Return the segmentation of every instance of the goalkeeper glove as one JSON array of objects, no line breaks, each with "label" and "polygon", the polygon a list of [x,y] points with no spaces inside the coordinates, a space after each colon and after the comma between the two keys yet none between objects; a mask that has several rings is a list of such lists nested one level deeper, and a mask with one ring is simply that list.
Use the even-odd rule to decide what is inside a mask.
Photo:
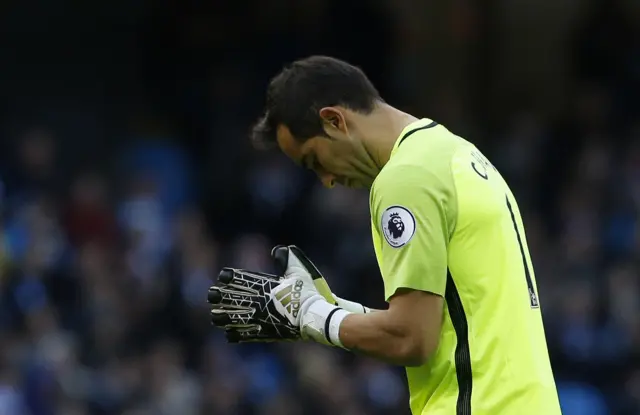
[{"label": "goalkeeper glove", "polygon": [[262,342],[296,340],[300,338],[299,328],[291,324],[288,319],[281,315],[276,309],[271,297],[272,290],[279,285],[282,278],[274,275],[233,268],[223,268],[218,277],[218,283],[209,289],[208,302],[212,305],[211,316],[212,324],[225,330],[227,341],[231,343],[244,342]]},{"label": "goalkeeper glove", "polygon": [[342,347],[339,337],[339,328],[342,321],[350,312],[328,302],[316,287],[317,280],[324,280],[318,270],[300,249],[295,246],[277,246],[272,250],[272,254],[283,274],[283,278],[278,286],[274,287],[271,294],[275,307],[282,316],[286,317],[293,326],[299,327],[301,339],[311,339],[320,343]]},{"label": "goalkeeper glove", "polygon": [[[341,313],[335,312],[339,316],[331,316],[330,323],[321,328],[313,322],[322,321],[322,310],[333,310],[338,308],[357,313],[369,312],[369,309],[357,303],[341,299],[333,295],[321,274],[309,259],[295,246],[278,246],[273,249],[272,254],[282,271],[283,277],[231,268],[224,268],[220,274],[218,283],[209,289],[209,302],[214,306],[211,312],[213,324],[225,329],[228,341],[234,342],[295,340],[301,338],[311,338],[323,343],[335,343],[330,340],[332,329],[338,345],[337,330],[339,326],[333,317],[340,317]],[[321,301],[310,309],[310,304]],[[307,310],[311,311],[304,319]]]},{"label": "goalkeeper glove", "polygon": [[278,245],[272,249],[272,254],[278,265],[282,274],[286,274],[286,268],[288,261],[288,253],[287,249],[293,253],[304,266],[310,275],[317,290],[328,302],[337,306],[345,310],[353,313],[362,314],[371,312],[371,309],[359,303],[343,299],[333,294],[327,282],[321,273],[308,257],[304,253],[301,249],[293,245],[287,247]]}]

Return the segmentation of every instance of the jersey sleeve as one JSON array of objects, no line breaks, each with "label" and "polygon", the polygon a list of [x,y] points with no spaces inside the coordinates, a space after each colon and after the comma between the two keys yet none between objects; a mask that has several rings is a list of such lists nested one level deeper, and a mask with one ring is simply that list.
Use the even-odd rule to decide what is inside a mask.
[{"label": "jersey sleeve", "polygon": [[444,296],[447,276],[447,250],[449,239],[455,225],[455,191],[451,177],[450,168],[442,168],[442,173],[418,166],[401,165],[382,172],[374,184],[374,188],[371,197],[371,212],[373,224],[381,238],[379,251],[381,272],[384,281],[385,297],[387,301],[401,288],[425,291]]}]

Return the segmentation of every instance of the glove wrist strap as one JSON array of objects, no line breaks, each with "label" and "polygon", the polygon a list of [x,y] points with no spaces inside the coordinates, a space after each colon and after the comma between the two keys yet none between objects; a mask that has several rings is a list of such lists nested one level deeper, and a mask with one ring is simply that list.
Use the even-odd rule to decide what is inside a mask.
[{"label": "glove wrist strap", "polygon": [[342,321],[351,313],[339,307],[330,304],[324,301],[317,301],[311,305],[308,311],[311,314],[320,318],[315,321],[319,322],[318,326],[313,328],[313,331],[320,332],[326,341],[331,345],[344,348],[340,339],[339,332]]},{"label": "glove wrist strap", "polygon": [[340,308],[334,308],[329,314],[325,322],[324,332],[327,339],[332,345],[344,348],[340,339],[339,332],[340,326],[343,320],[343,319],[350,313]]}]

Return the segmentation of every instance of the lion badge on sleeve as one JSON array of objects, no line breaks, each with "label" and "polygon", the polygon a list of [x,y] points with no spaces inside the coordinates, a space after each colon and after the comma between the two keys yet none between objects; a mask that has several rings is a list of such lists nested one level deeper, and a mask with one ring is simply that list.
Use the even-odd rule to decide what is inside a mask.
[{"label": "lion badge on sleeve", "polygon": [[410,210],[402,206],[391,206],[384,211],[381,221],[381,228],[386,241],[394,248],[398,248],[407,244],[411,239],[415,233],[416,229],[416,223],[414,215],[412,214]]}]

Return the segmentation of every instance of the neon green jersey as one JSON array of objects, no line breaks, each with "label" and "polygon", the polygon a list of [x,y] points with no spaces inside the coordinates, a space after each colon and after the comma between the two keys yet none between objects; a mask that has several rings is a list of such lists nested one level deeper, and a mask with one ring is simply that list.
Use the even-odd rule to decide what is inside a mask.
[{"label": "neon green jersey", "polygon": [[476,147],[431,120],[424,119],[407,126],[394,146],[391,157],[374,182],[370,199],[374,247],[383,278],[387,301],[400,287],[425,291],[445,297],[445,307],[438,349],[424,366],[407,369],[411,408],[414,415],[561,415],[560,407],[547,349],[535,279],[519,209],[512,193],[499,173]]}]

